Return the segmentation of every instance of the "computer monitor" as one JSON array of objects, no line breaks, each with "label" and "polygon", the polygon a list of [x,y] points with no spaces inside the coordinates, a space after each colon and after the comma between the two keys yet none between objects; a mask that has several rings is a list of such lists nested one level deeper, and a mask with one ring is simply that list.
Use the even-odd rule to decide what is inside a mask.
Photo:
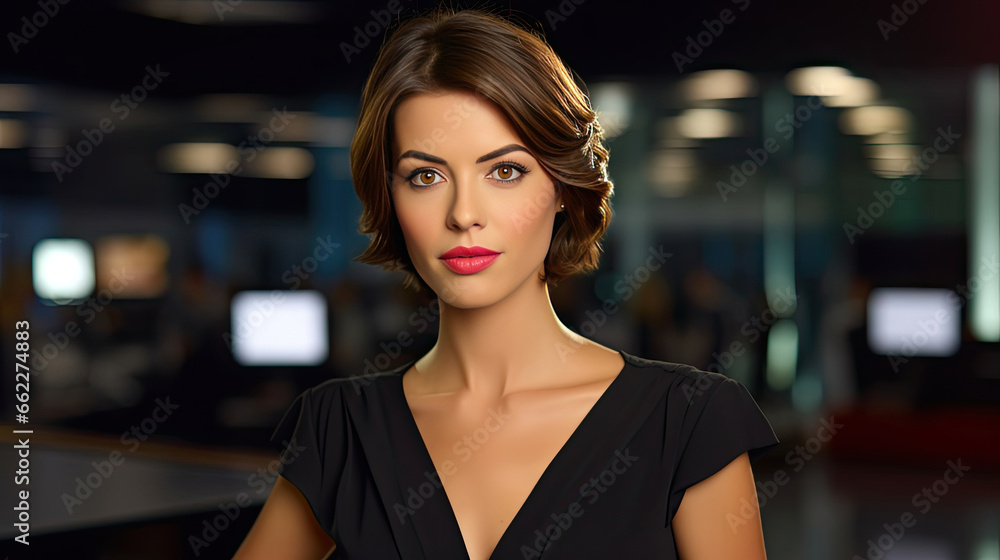
[{"label": "computer monitor", "polygon": [[83,301],[93,293],[95,288],[95,268],[93,247],[84,239],[50,238],[41,240],[34,246],[32,258],[32,271],[33,287],[37,296],[49,304],[64,305],[74,305]]},{"label": "computer monitor", "polygon": [[253,366],[312,366],[321,364],[327,359],[329,352],[329,341],[327,319],[327,303],[321,292],[310,290],[241,291],[234,295],[231,304],[231,331],[223,335],[238,364]]},{"label": "computer monitor", "polygon": [[894,287],[881,287],[871,291],[867,304],[868,345],[872,352],[883,355],[924,356],[944,357],[953,355],[959,350],[961,334],[961,300],[956,292],[946,289]]}]

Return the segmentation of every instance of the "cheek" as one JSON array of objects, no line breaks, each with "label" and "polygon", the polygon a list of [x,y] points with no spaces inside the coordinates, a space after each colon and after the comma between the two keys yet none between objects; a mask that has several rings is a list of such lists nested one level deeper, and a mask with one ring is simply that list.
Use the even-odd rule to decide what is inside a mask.
[{"label": "cheek", "polygon": [[415,204],[413,200],[394,198],[396,220],[399,226],[406,244],[406,249],[412,262],[416,263],[422,260],[424,254],[435,245],[437,232],[434,225],[440,222],[440,217],[435,214],[435,209],[426,205]]},{"label": "cheek", "polygon": [[554,220],[552,205],[552,197],[548,195],[540,195],[523,201],[523,199],[503,210],[503,219],[506,224],[508,233],[515,237],[527,241],[539,236],[545,236],[546,242],[549,238]]},{"label": "cheek", "polygon": [[416,219],[416,214],[412,210],[400,209],[397,205],[396,218],[405,239],[408,243],[408,246],[418,241],[420,237],[420,233],[419,228],[420,224],[420,220]]}]

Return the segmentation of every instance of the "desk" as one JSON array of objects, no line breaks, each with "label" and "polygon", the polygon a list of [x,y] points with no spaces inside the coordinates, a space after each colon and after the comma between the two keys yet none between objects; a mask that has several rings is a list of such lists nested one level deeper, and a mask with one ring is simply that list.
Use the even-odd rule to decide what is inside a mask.
[{"label": "desk", "polygon": [[[25,437],[30,437],[30,537],[195,514],[204,514],[207,520],[222,512],[219,504],[234,504],[241,515],[246,509],[257,509],[266,499],[275,477],[266,470],[278,455],[257,452],[227,451],[198,446],[149,440],[136,447],[123,444],[117,438],[94,434],[49,431],[44,427]],[[13,485],[13,472],[17,470],[16,440],[9,437],[15,426],[2,426],[0,432],[4,435],[0,452],[6,480],[3,506],[8,520],[12,518],[11,510],[17,503],[15,490],[25,489]],[[0,539],[10,539],[19,534],[11,522],[0,525]],[[230,517],[237,511],[229,507]]]}]

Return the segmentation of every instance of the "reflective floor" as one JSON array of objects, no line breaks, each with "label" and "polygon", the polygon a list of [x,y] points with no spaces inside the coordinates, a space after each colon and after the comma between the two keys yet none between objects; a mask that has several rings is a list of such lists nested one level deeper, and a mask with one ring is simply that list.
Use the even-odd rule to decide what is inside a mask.
[{"label": "reflective floor", "polygon": [[[756,465],[755,473],[769,560],[1000,560],[1000,473],[981,472],[960,461],[942,461],[940,469],[888,467],[858,464],[833,463],[820,456],[810,461]],[[738,518],[731,525],[738,525]]]},{"label": "reflective floor", "polygon": [[[769,560],[1000,560],[1000,473],[994,468],[978,466],[959,458],[940,461],[940,466],[911,467],[833,460],[824,450],[812,456],[806,444],[783,438],[782,444],[753,465]],[[107,451],[39,446],[33,450],[32,534],[44,550],[60,557],[71,551],[73,558],[141,558],[148,559],[228,558],[242,540],[266,495],[263,478],[251,457],[241,457],[241,465],[197,464],[192,460],[202,451],[192,447],[165,448],[158,456],[129,455],[106,477],[97,474],[109,456]],[[744,527],[744,514],[753,513],[749,503],[746,510],[733,512],[726,518],[735,532]],[[239,502],[246,497],[235,519],[221,519],[226,504]],[[229,527],[216,532],[207,529],[206,521],[218,517]],[[3,551],[18,559],[21,549],[12,549],[8,540]],[[66,499],[80,492],[87,496],[68,507]],[[2,534],[4,540],[15,536],[10,526]],[[0,455],[12,461],[10,445]],[[95,488],[77,488],[89,478]],[[255,459],[265,467],[266,454]]]}]

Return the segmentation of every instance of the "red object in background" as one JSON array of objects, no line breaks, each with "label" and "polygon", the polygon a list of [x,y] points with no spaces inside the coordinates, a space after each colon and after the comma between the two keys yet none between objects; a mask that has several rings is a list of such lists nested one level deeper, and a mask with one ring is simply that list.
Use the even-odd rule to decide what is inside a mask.
[{"label": "red object in background", "polygon": [[961,457],[964,463],[975,465],[978,470],[1000,470],[1000,409],[981,407],[937,407],[932,409],[903,411],[874,411],[862,409],[844,409],[831,412],[836,422],[844,425],[830,441],[828,447],[832,458],[889,464],[902,464],[915,467],[921,466],[938,467],[946,461]]}]

